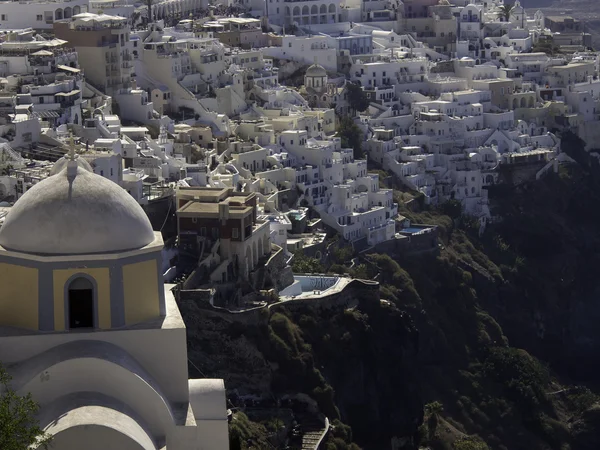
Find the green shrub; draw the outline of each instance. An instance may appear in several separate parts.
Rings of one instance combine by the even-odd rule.
[[[502,384],[508,396],[517,403],[530,408],[538,406],[541,401],[545,399],[544,388],[550,379],[545,368],[533,357],[524,350],[512,348],[494,347],[490,352],[483,365],[483,371],[486,376],[496,380]]]

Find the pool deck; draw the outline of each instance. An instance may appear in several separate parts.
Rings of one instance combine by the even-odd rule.
[[[417,234],[425,232],[432,230],[432,227],[408,227],[406,228],[402,229],[398,232],[400,233],[415,234]]]
[[[323,290],[318,290],[318,289],[302,291],[302,293],[295,295],[280,295],[280,300],[285,301],[305,299],[315,299],[327,297],[327,296],[341,292],[353,279],[349,277],[340,276],[336,282],[331,286]]]

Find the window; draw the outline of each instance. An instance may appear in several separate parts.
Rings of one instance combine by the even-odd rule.
[[[68,323],[70,329],[83,328],[93,328],[95,324],[94,317],[94,289],[91,281],[83,277],[78,277],[71,282],[68,287]]]
[[[36,20],[38,21],[42,21],[43,19],[43,15],[36,15]]]
[[[232,231],[232,238],[234,239],[238,239],[239,237],[239,229],[237,228],[233,228]]]
[[[7,15],[5,14],[1,14],[0,18],[2,21],[6,21],[7,19]]]
[[[197,223],[197,219],[198,218],[194,217],[190,220],[192,220],[192,223],[195,223],[193,224]]]
[[[111,167],[110,172],[111,178],[113,175],[113,167],[112,169]]]
[[[292,47],[292,43],[290,41],[288,44],[289,49],[290,48]]]

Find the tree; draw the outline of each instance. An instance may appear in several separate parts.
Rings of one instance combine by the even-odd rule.
[[[443,410],[443,406],[439,401],[435,401],[425,405],[425,411],[428,416],[427,423],[430,435],[429,437],[431,441],[435,436],[436,431],[439,423],[439,416]]]
[[[499,7],[499,9],[498,16],[506,22],[509,22],[511,16],[514,9],[514,5],[510,5],[506,4]]]
[[[343,148],[353,148],[354,152],[354,157],[358,159],[364,156],[362,148],[363,134],[361,130],[349,116],[345,116],[341,118],[338,130],[339,135],[341,138],[341,144]]]
[[[138,11],[134,11],[131,16],[131,23],[132,27],[135,27],[141,16],[140,12]]]
[[[153,0],[146,0],[147,9],[147,13],[148,23],[152,23],[153,22],[152,7]]]
[[[360,112],[365,111],[368,107],[370,103],[368,97],[361,87],[356,84],[352,83],[347,83],[346,86],[348,93],[348,100],[350,108],[356,112]]]
[[[52,436],[45,433],[40,427],[35,415],[38,411],[39,407],[30,394],[23,396],[18,395],[9,385],[11,378],[0,364],[0,449],[5,450],[28,450],[30,447],[47,449],[51,441]]]
[[[292,262],[292,268],[293,272],[298,273],[322,273],[326,271],[318,259],[304,255],[303,251],[299,251],[294,254]]]

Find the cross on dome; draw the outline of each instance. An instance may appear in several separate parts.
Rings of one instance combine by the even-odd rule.
[[[75,144],[73,134],[71,131],[70,136],[70,142],[69,155],[69,159],[72,161],[74,161],[76,157],[75,150]]]

